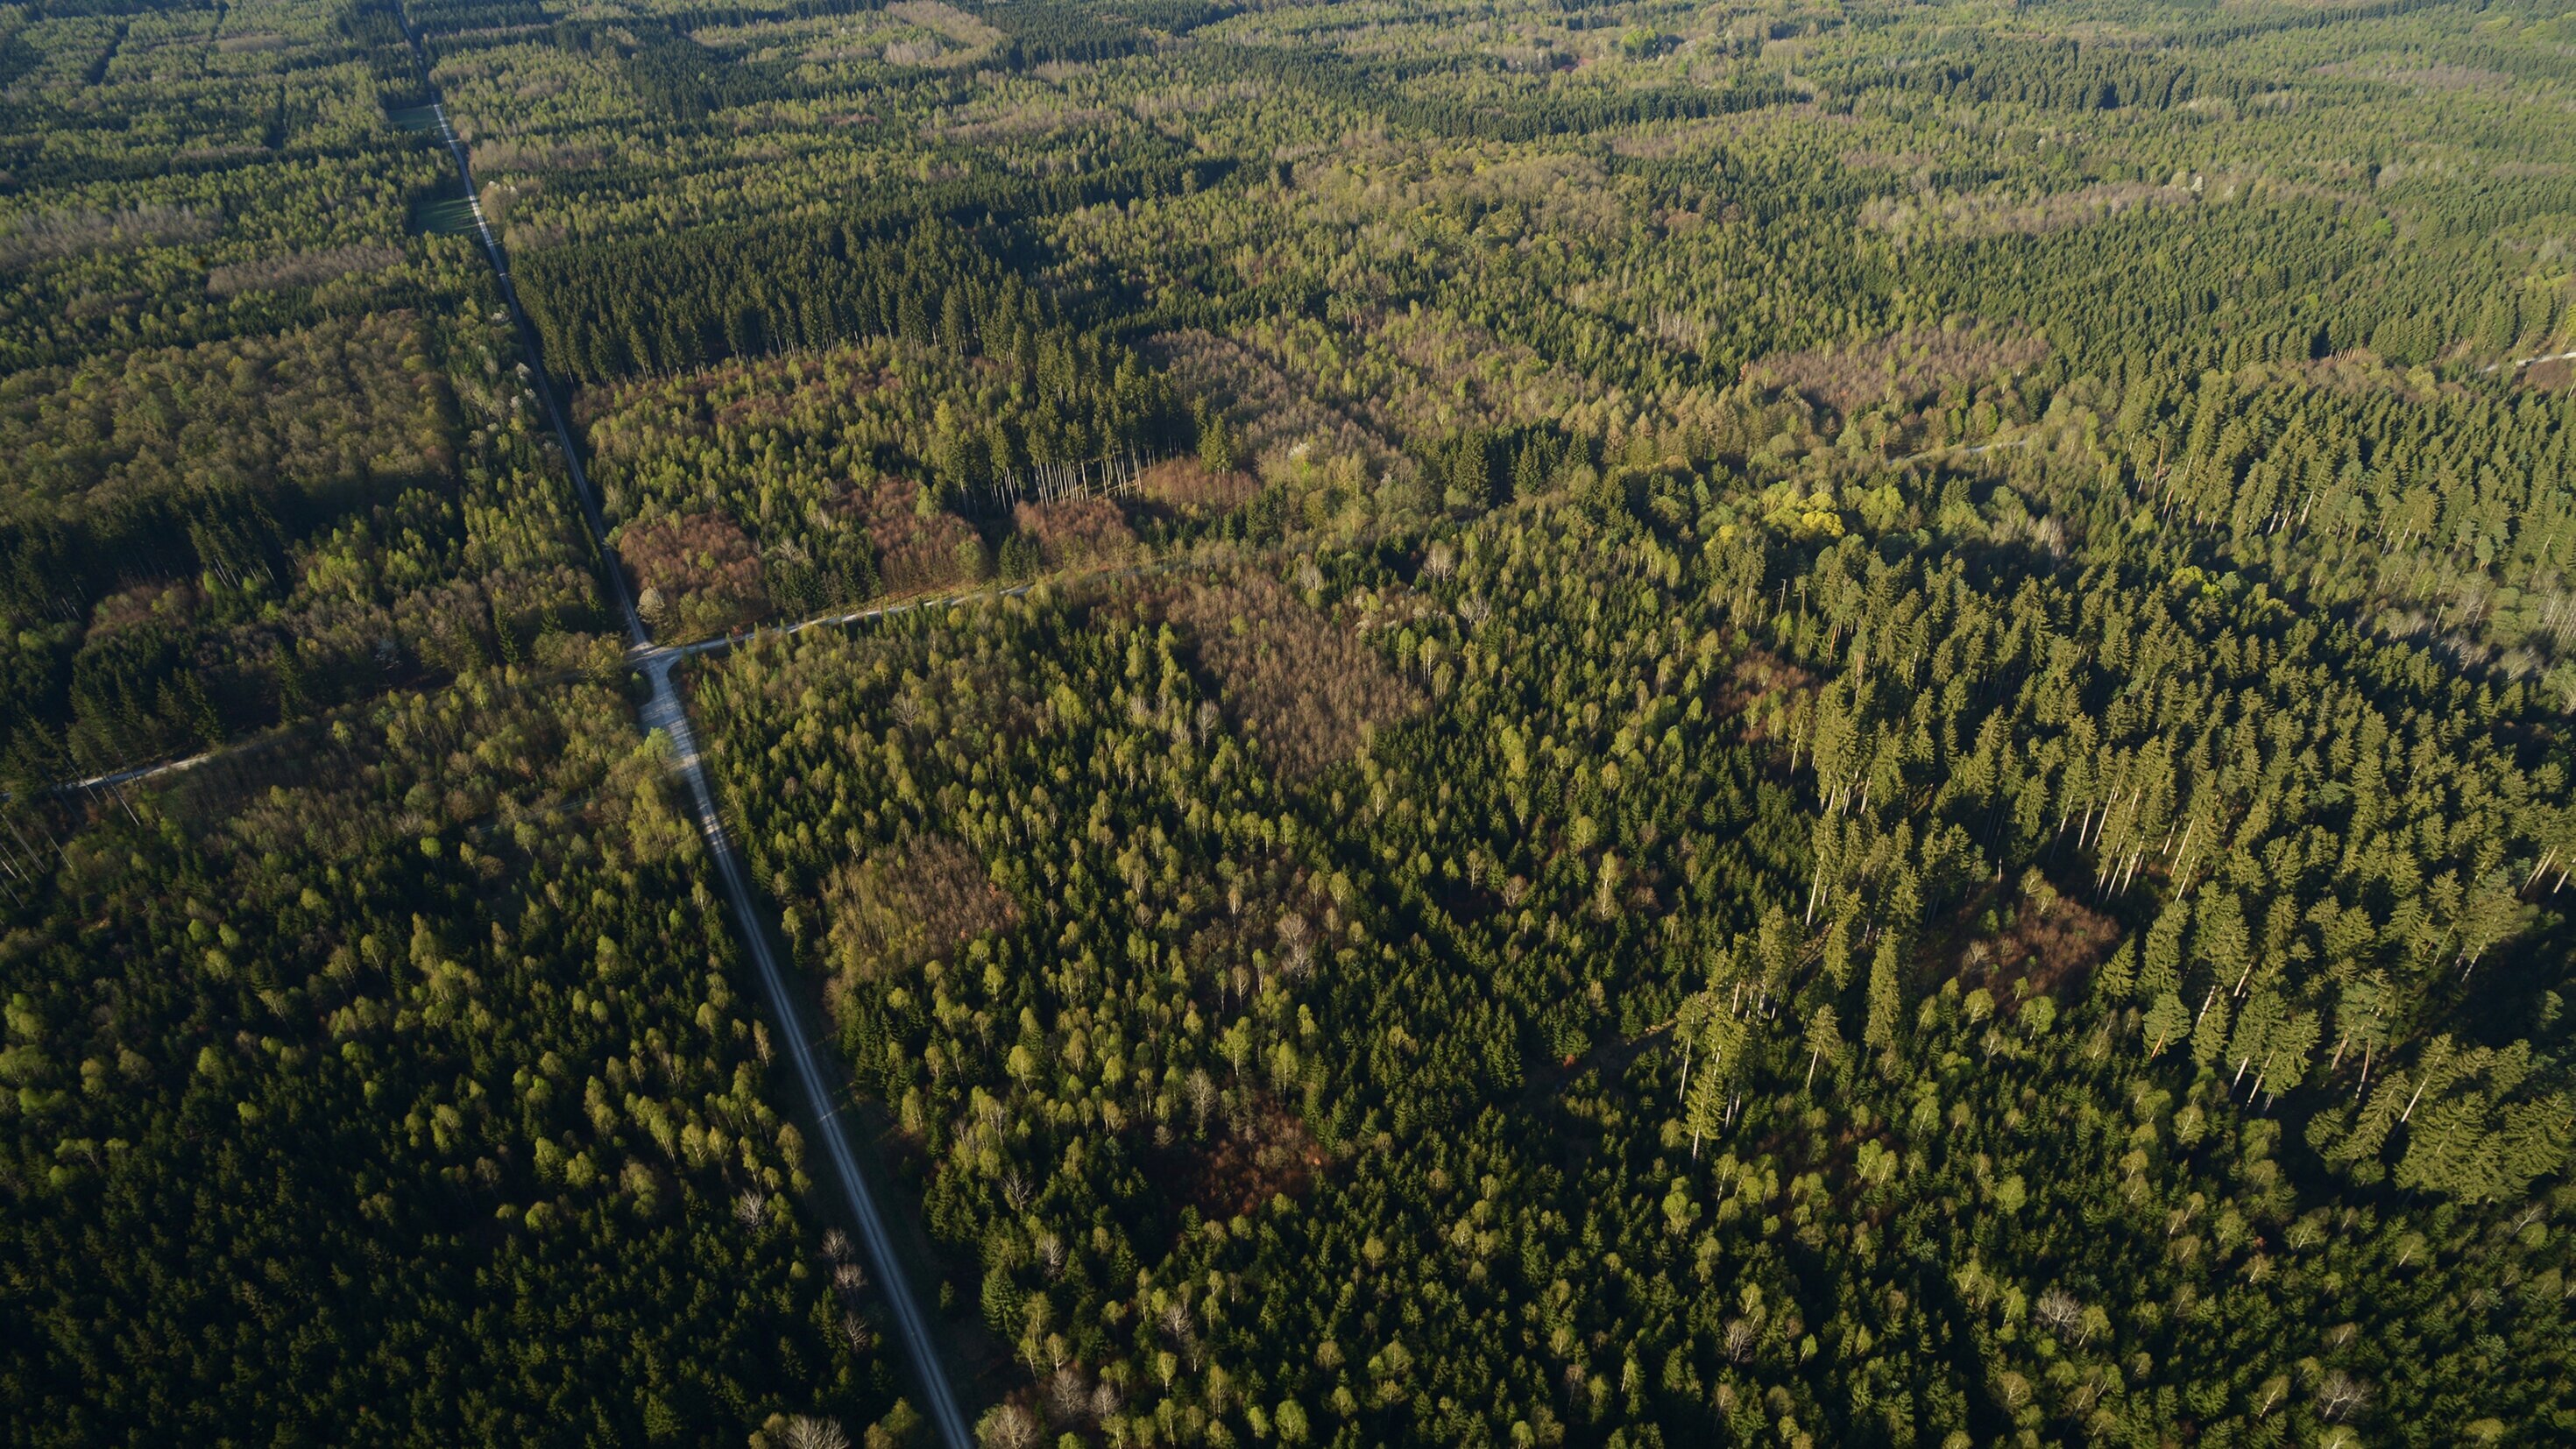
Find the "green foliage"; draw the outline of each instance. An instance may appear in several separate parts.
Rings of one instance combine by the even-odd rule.
[[[2502,1029],[2557,947],[2503,913],[2486,996],[2456,991],[2470,894],[2408,898],[2482,859],[2531,861],[2557,817],[2496,735],[2529,706],[2472,689],[2420,656],[2284,614],[2263,595],[2105,563],[2080,575],[1910,556],[1900,544],[1760,549],[1719,503],[1668,530],[1670,482],[1496,516],[1403,553],[1322,558],[1304,587],[1437,703],[1358,734],[1318,771],[1226,659],[1263,627],[1241,593],[1186,585],[957,611],[850,641],[805,637],[728,663],[699,691],[761,875],[791,908],[861,1078],[919,1145],[931,1229],[979,1269],[984,1315],[1046,1379],[1052,1334],[1141,1421],[1196,1415],[1251,1427],[1266,1395],[1334,1405],[1366,1434],[1452,1441],[1550,1422],[1570,1433],[1714,1436],[1753,1401],[1840,1440],[1906,1425],[1962,1429],[2000,1403],[2156,1430],[2190,1409],[2155,1386],[2199,1382],[2221,1413],[2328,1428],[2348,1413],[2315,1372],[2299,1396],[2271,1388],[2283,1324],[2354,1321],[2325,1362],[2395,1401],[2468,1371],[2480,1329],[2420,1312],[2406,1263],[2440,1238],[2454,1281],[2479,1261],[2471,1220],[2368,1196],[2374,1181],[2473,1202],[2514,1201],[2567,1168],[2565,1028],[2501,1052],[2454,1050],[2446,1023]],[[920,840],[962,842],[1017,909],[896,952],[848,931],[833,862],[904,860]],[[2526,1367],[2484,1387],[2545,1418],[2564,1359],[2564,1305],[2526,1299],[2497,1326]],[[2085,987],[2127,918],[2149,934],[2147,975]],[[2433,837],[2464,853],[2387,875],[2376,842]],[[2355,1124],[2351,1095],[2369,1032],[2380,1055]],[[2536,1238],[2508,1273],[2564,1271]],[[1862,1020],[1870,1061],[1848,1056],[1844,1020]],[[2362,977],[2413,985],[2354,997]]]
[[[4,1279],[14,1325],[0,1373],[12,1442],[86,1445],[153,1431],[219,1440],[579,1443],[653,1436],[657,1419],[738,1436],[779,1410],[823,1408],[854,1424],[884,1412],[892,1391],[885,1363],[857,1347],[806,1208],[796,1131],[768,1104],[764,1038],[727,982],[740,979],[722,918],[688,904],[701,849],[653,747],[635,745],[607,691],[477,675],[439,696],[399,695],[315,734],[311,762],[207,779],[79,828],[41,858],[14,852],[41,823],[17,811],[12,869],[42,869],[41,901],[16,908],[0,963],[10,987]]]
[[[778,636],[691,664],[692,706],[736,836],[901,1168],[979,1431],[992,1444],[2425,1443],[2571,1436],[2566,1224],[2576,1060],[2566,1015],[2576,597],[2567,584],[2576,193],[2567,18],[2516,4],[1692,8],[644,0],[612,14],[481,0],[144,10],[77,2],[0,14],[0,745],[13,794],[2,989],[11,1438],[824,1441],[914,1435],[838,1261],[818,1259],[733,962],[652,759],[620,745],[599,567],[427,103],[452,118],[602,503],[601,536],[662,643],[966,590],[998,596]],[[95,796],[46,794],[64,776],[213,747],[207,765]]]
[[[533,399],[502,368],[508,333],[466,317],[431,320],[397,312],[278,337],[133,352],[119,363],[23,371],[0,385],[0,427],[17,462],[0,527],[0,617],[15,670],[36,685],[0,701],[0,732],[16,768],[34,781],[146,761],[373,693],[393,683],[561,651],[560,632],[587,624],[595,609],[559,462],[527,430]]]

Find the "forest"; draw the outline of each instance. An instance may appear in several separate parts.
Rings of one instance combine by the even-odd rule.
[[[2066,0],[1921,6],[1885,0],[204,0],[24,0],[0,12],[0,1437],[23,1444],[684,1443],[768,1449],[1525,1446],[2540,1445],[2576,1439],[2576,897],[2576,229],[2576,16],[2556,0]]]

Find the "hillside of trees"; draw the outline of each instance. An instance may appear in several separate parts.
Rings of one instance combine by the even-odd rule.
[[[389,12],[255,3],[134,11],[37,4],[0,15],[10,67],[0,237],[0,613],[0,1079],[0,1437],[22,1444],[698,1443],[884,1442],[916,1432],[872,1283],[815,1188],[726,919],[704,908],[703,844],[666,778],[667,752],[630,729],[592,550],[490,269],[462,239],[418,233],[420,203],[453,180],[408,113],[422,93]],[[176,758],[194,767],[121,785],[64,782]]]
[[[755,860],[839,1022],[845,1054],[917,1153],[924,1210],[993,1334],[1016,1340],[1049,1431],[1456,1442],[1757,1439],[1781,1418],[1822,1441],[2333,1433],[2375,1403],[2550,1423],[2568,1365],[2564,1247],[2542,1224],[2570,1147],[2563,923],[2540,908],[2565,820],[2558,763],[2525,750],[2532,696],[2466,685],[2425,654],[2297,619],[2263,591],[2149,555],[2055,577],[2013,563],[1893,559],[1859,539],[1773,555],[1679,509],[1665,480],[1322,564],[1303,581],[1163,584],[973,609],[848,640],[803,638],[734,658],[701,689]]]
[[[7,940],[10,1224],[1,1265],[13,1319],[1,1375],[12,1442],[74,1445],[178,1434],[200,1442],[736,1443],[774,1415],[903,1420],[877,1330],[806,1201],[802,1137],[767,1100],[772,1044],[734,982],[734,946],[720,919],[689,908],[701,842],[607,688],[479,671],[447,691],[398,695],[59,835],[21,816],[6,844],[15,920]]]
[[[2576,20],[2545,0],[1551,3],[1403,6],[1172,0],[32,0],[0,8],[0,1408],[10,1442],[951,1445],[918,1408],[944,1378],[984,1447],[2553,1444],[2576,1437],[2576,920],[2576,130]],[[816,1142],[852,1135],[933,1341],[923,1359]],[[765,942],[823,1032],[818,1116],[754,967]],[[746,867],[750,914],[727,905],[721,843]],[[699,752],[665,734],[668,672]]]

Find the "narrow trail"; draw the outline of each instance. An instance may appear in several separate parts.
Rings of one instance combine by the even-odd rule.
[[[219,747],[188,756],[65,781],[53,787],[57,794],[68,795],[90,790],[107,789],[191,770],[217,757],[224,751]]]
[[[1092,584],[1145,577],[1207,567],[1202,561],[1184,557],[1164,557],[1120,568],[1066,573],[1015,584],[996,584],[944,594],[916,597],[850,611],[811,616],[791,623],[755,628],[742,635],[724,634],[682,645],[652,647],[630,653],[629,659],[637,668],[649,670],[657,657],[675,661],[705,654],[727,652],[736,647],[829,626],[849,626],[927,609],[943,608],[972,601],[1020,597],[1045,584]]]
[[[2567,360],[2576,360],[2576,348],[2567,351],[2530,357],[2513,359],[2483,368],[2482,373],[2492,374],[2508,368],[2517,372],[2526,367],[2549,362]]]
[[[467,152],[444,111],[419,37],[398,2],[394,10],[415,55],[440,133],[457,167],[480,242],[492,264],[535,385],[557,438],[610,592],[633,644],[629,659],[651,685],[640,719],[647,732],[660,731],[672,745],[673,766],[688,790],[715,868],[767,1006],[777,1024],[826,1164],[827,1185],[854,1226],[890,1309],[931,1427],[943,1449],[973,1449],[972,1440],[929,1323],[912,1289],[872,1189],[852,1148],[839,1104],[846,1071],[817,1044],[820,1035],[771,947],[771,935],[748,887],[746,874],[727,836],[681,696],[671,680],[672,666],[707,647],[656,648],[606,541],[604,519],[545,370],[536,334],[518,299],[505,255],[480,206]]]
[[[908,598],[864,608],[816,615],[781,624],[758,626],[744,633],[718,635],[680,645],[641,644],[631,647],[625,657],[628,666],[649,676],[658,661],[673,663],[828,626],[847,627],[927,609],[944,608],[980,600],[1022,597],[1043,584],[1068,585],[1139,577],[1216,566],[1197,559],[1168,557],[1119,569],[1065,573],[1016,584],[994,584],[948,593]],[[57,782],[48,788],[61,796],[118,787],[183,773],[247,749],[264,747],[273,741],[263,736],[225,742],[191,754]]]

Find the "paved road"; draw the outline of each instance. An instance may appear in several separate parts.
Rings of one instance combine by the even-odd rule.
[[[660,650],[647,657],[644,670],[653,690],[643,709],[644,725],[667,736],[744,943],[787,1046],[798,1084],[816,1121],[829,1169],[885,1293],[928,1404],[929,1417],[948,1449],[971,1449],[971,1442],[928,1324],[910,1288],[872,1190],[853,1153],[837,1107],[841,1066],[812,1044],[816,1037],[796,992],[776,958],[737,857],[731,847],[701,761],[692,729],[669,671],[686,655],[680,650]]]
[[[798,993],[771,949],[770,937],[725,830],[684,707],[670,676],[674,664],[705,647],[655,648],[608,546],[594,493],[545,374],[537,338],[516,295],[504,253],[483,215],[465,147],[454,133],[430,80],[425,52],[398,4],[397,11],[422,70],[443,137],[458,168],[476,226],[526,354],[530,376],[559,442],[607,581],[634,647],[629,659],[644,673],[652,691],[641,712],[646,730],[662,732],[672,747],[674,769],[685,782],[740,936],[755,967],[760,990],[777,1024],[825,1160],[825,1176],[854,1225],[892,1313],[930,1424],[944,1449],[974,1448],[926,1315],[921,1311],[837,1107],[845,1070],[819,1047]],[[846,617],[851,620],[888,611],[880,609]]]

